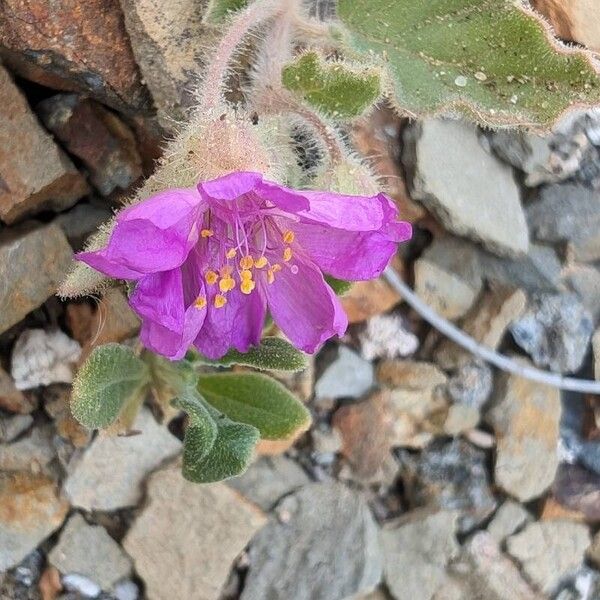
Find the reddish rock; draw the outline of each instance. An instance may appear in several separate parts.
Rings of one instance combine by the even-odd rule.
[[[402,300],[400,295],[394,290],[381,278],[368,281],[361,281],[354,283],[352,287],[341,299],[342,304],[347,314],[350,323],[356,323],[364,321],[371,317],[388,311]]]
[[[29,107],[25,98],[12,81],[7,71],[0,66],[0,218],[7,223],[12,223],[26,215],[35,213],[45,209],[62,210],[71,206],[88,191],[87,184],[69,159],[56,145],[50,136],[43,129]],[[0,23],[2,6],[0,5]]]
[[[117,108],[139,110],[147,107],[149,98],[133,56],[118,0],[4,0],[0,5],[0,56],[9,67],[21,76],[51,88],[69,91],[85,92],[104,103]]]
[[[71,155],[78,157],[89,171],[91,184],[103,195],[107,196],[117,188],[126,190],[142,175],[141,158],[137,150],[136,139],[129,127],[115,114],[93,100],[73,94],[59,94],[43,101],[37,107],[38,113],[47,128],[54,133]]]
[[[36,407],[36,403],[32,401],[22,392],[16,388],[13,379],[7,372],[0,368],[0,409],[13,413],[27,414],[33,411]]]

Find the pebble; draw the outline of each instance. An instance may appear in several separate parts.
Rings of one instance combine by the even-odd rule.
[[[367,321],[365,329],[359,335],[362,357],[370,361],[381,358],[391,359],[399,356],[404,357],[412,354],[419,348],[419,339],[407,329],[406,320],[399,314],[385,314],[374,316]]]
[[[487,531],[498,544],[501,544],[506,538],[514,533],[532,520],[531,514],[520,504],[509,499],[504,502],[499,508],[490,522],[487,527]]]
[[[315,389],[315,395],[317,399],[359,398],[371,389],[374,383],[374,370],[372,364],[345,346],[340,346],[337,358],[328,366],[316,382]]]

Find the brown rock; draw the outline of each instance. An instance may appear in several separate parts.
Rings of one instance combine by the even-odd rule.
[[[53,224],[41,226],[30,223],[0,232],[0,334],[25,317],[29,312],[40,306],[52,295],[56,293],[57,288],[70,268],[72,252],[64,234],[60,228]]]
[[[389,286],[382,278],[368,281],[361,281],[354,283],[352,287],[341,299],[342,305],[347,314],[350,323],[356,323],[364,321],[370,317],[386,312],[392,308],[401,301],[400,295]]]
[[[58,491],[55,484],[45,477],[24,473],[1,473],[0,478],[0,573],[16,565],[54,531],[60,527],[68,511],[68,503],[58,497]]]
[[[85,428],[73,417],[70,408],[70,386],[61,384],[55,384],[45,388],[45,402],[44,407],[49,416],[53,418],[58,435],[64,439],[68,440],[77,448],[82,448],[86,446],[91,439],[92,431]]]
[[[38,587],[42,600],[55,600],[56,598],[63,588],[60,578],[60,573],[55,567],[49,566],[43,572],[38,583]]]
[[[155,473],[150,479],[148,485],[148,503],[129,531],[124,541],[124,548],[134,561],[137,572],[145,582],[148,600],[160,600],[168,598],[201,598],[205,600],[217,600],[234,560],[266,520],[261,511],[223,483],[202,486],[185,481],[177,467],[172,467]]]
[[[587,521],[598,523],[600,519],[600,476],[578,465],[560,464],[553,486],[553,494],[558,502],[571,511],[583,513]]]
[[[117,0],[87,0],[84,4],[77,0],[6,0],[0,6],[0,55],[8,66],[21,76],[51,88],[86,93],[106,104],[121,109],[136,109],[146,108],[149,100],[147,90],[143,87],[123,22],[123,17]]]
[[[43,129],[29,107],[26,100],[12,81],[7,71],[0,64],[0,218],[7,223],[12,223],[26,215],[45,209],[61,210],[69,207],[87,192],[87,184],[69,159],[58,147]]]
[[[142,175],[141,158],[137,150],[135,137],[129,127],[115,114],[93,100],[73,94],[60,94],[43,101],[37,107],[37,111],[45,125],[63,144],[70,153],[80,159],[90,172],[90,181],[103,196],[107,196],[117,188],[125,191]]]
[[[585,515],[580,511],[568,509],[557,501],[556,499],[549,497],[544,500],[542,511],[540,515],[540,521],[565,520],[580,522],[585,521]]]
[[[425,362],[397,359],[399,360],[385,360],[380,363],[377,369],[377,377],[380,383],[392,387],[408,389],[421,389],[429,387],[432,388],[446,383],[447,379],[446,375],[434,364]]]
[[[13,379],[7,372],[0,368],[0,408],[11,413],[27,414],[33,411],[36,407],[36,403],[16,388]]]

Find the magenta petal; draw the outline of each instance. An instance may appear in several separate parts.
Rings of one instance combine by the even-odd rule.
[[[262,180],[262,174],[254,172],[233,172],[216,179],[202,182],[197,185],[200,194],[207,200],[213,199],[218,200],[234,200],[247,193],[253,191]]]
[[[308,353],[314,352],[321,344],[334,335],[343,335],[347,326],[347,320],[343,316],[343,310],[338,299],[324,280],[319,270],[314,265],[295,261],[299,271],[294,275],[287,267],[276,274],[274,283],[266,286],[268,305],[272,316],[275,322],[295,346]]]
[[[115,279],[136,280],[144,276],[144,273],[138,271],[119,263],[114,262],[110,259],[106,257],[107,252],[106,248],[97,251],[81,252],[75,255],[74,259],[85,263],[97,271]]]
[[[310,209],[309,203],[305,197],[303,192],[289,188],[273,182],[263,181],[257,187],[257,193],[261,198],[270,202],[285,212],[296,213]]]
[[[267,301],[264,293],[258,286],[251,294],[247,295],[242,294],[237,288],[228,294],[229,300],[233,299],[239,306],[231,341],[232,346],[241,352],[247,352],[251,346],[255,346],[259,344],[262,336],[267,308]],[[239,300],[234,297],[240,296]]]

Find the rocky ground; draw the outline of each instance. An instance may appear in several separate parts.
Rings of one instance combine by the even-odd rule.
[[[0,599],[63,599],[336,600],[340,599],[455,600],[600,600],[600,402],[596,396],[567,393],[496,371],[442,337],[409,308],[383,280],[356,284],[344,300],[352,325],[344,339],[326,345],[303,375],[281,378],[304,399],[314,415],[314,427],[291,448],[266,447],[243,478],[203,487],[185,482],[178,471],[180,427],[157,421],[150,405],[141,412],[135,427],[142,434],[117,438],[89,434],[69,414],[70,383],[75,369],[95,345],[135,337],[138,324],[121,291],[114,289],[99,301],[60,302],[53,294],[84,239],[151,170],[170,125],[190,104],[189,88],[202,62],[194,39],[209,39],[195,1],[156,4],[151,0],[89,0],[82,11],[78,2],[8,0],[0,3],[0,242]],[[352,133],[356,146],[375,163],[406,218],[415,224],[414,239],[402,247],[394,265],[423,301],[481,343],[539,367],[589,378],[594,376],[594,346],[600,352],[600,238],[600,115],[592,112],[568,119],[546,139],[507,131],[487,132],[450,119],[407,124],[383,108]]]

